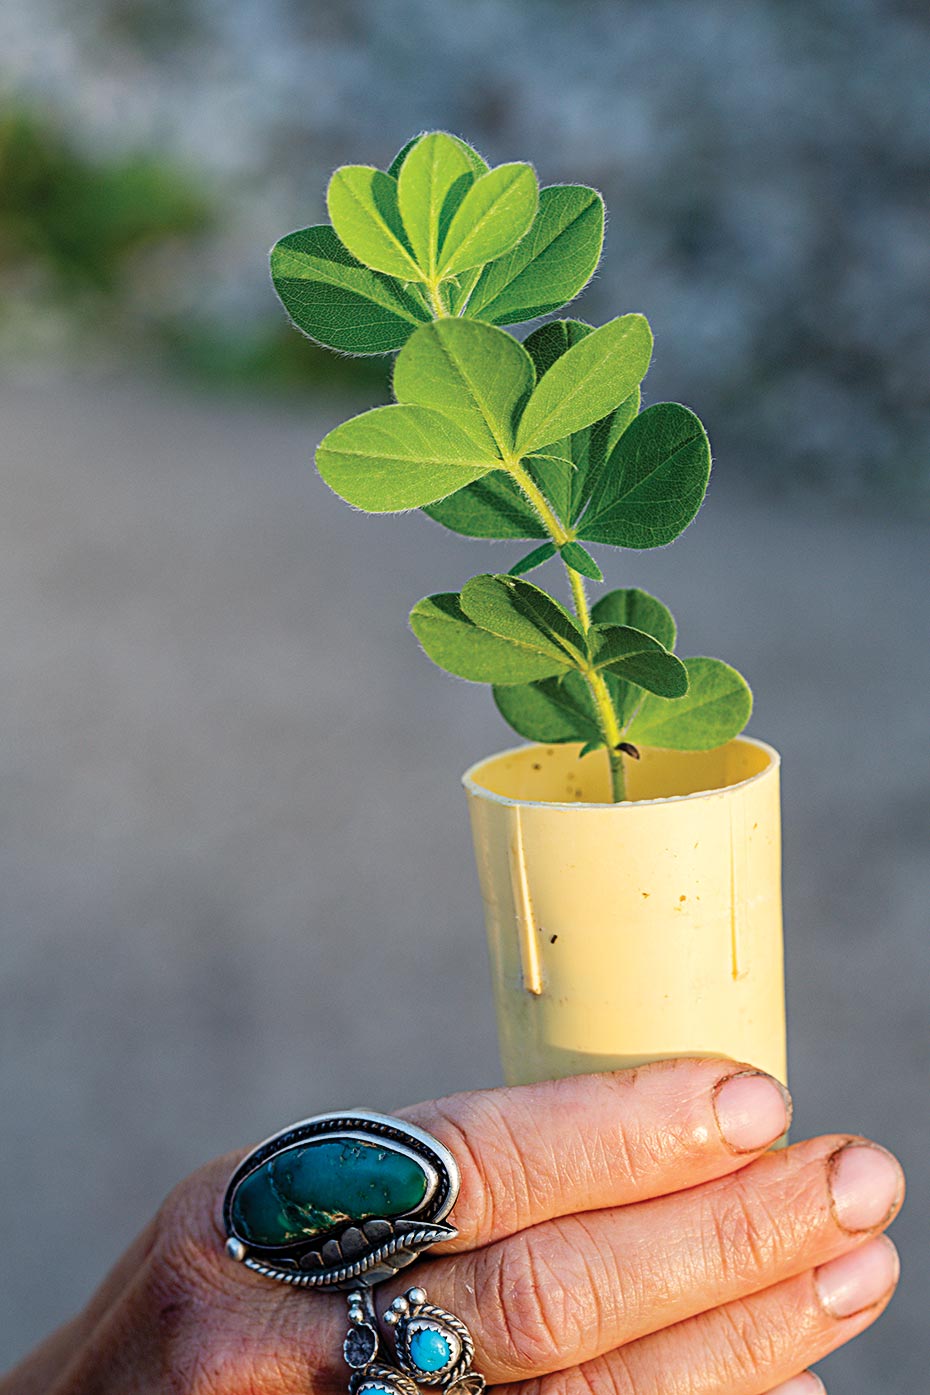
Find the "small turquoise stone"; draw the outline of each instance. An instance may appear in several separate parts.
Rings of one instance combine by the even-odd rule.
[[[233,1198],[231,1218],[235,1234],[247,1243],[275,1248],[318,1236],[344,1223],[405,1216],[421,1205],[427,1193],[428,1176],[416,1160],[381,1141],[369,1143],[358,1139],[320,1138],[286,1150],[271,1158],[242,1181]]]
[[[448,1339],[439,1332],[427,1329],[419,1329],[410,1337],[409,1352],[411,1361],[420,1370],[430,1373],[440,1370],[448,1363],[451,1357],[451,1347]]]

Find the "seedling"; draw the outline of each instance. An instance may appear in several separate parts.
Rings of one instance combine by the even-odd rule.
[[[751,692],[741,675],[718,658],[677,658],[675,621],[665,604],[638,588],[612,590],[590,606],[585,581],[602,582],[602,571],[586,544],[641,550],[669,544],[692,522],[705,496],[711,464],[709,441],[699,420],[686,406],[662,402],[641,410],[640,385],[651,362],[652,334],[642,314],[625,314],[597,328],[576,319],[549,319],[521,341],[502,328],[547,316],[578,296],[601,260],[604,203],[593,188],[561,185],[539,189],[532,166],[518,162],[490,169],[476,151],[453,135],[435,131],[409,141],[386,172],[362,165],[337,169],[326,196],[332,224],[294,232],[275,245],[271,262],[275,287],[297,327],[321,344],[351,355],[396,353],[392,404],[368,411],[332,429],[316,450],[316,468],[333,491],[355,507],[375,513],[421,509],[444,527],[471,537],[535,543],[506,573],[474,576],[460,591],[430,595],[414,606],[409,623],[427,655],[448,673],[491,686],[500,713],[521,736],[544,743],[581,742],[583,754],[606,750],[615,802],[625,798],[624,763],[643,744],[683,750],[712,749],[739,734],[751,714]],[[574,613],[524,575],[557,557],[566,571]]]

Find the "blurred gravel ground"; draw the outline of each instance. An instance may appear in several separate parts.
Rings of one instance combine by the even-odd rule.
[[[420,516],[378,521],[349,513],[309,472],[312,444],[346,405],[290,414],[132,387],[48,384],[0,392],[5,498],[2,520],[3,710],[2,962],[3,1276],[0,1364],[12,1360],[74,1309],[176,1179],[201,1160],[321,1108],[366,1102],[387,1109],[411,1098],[499,1080],[480,915],[459,772],[476,757],[511,742],[486,693],[446,679],[418,655],[403,618],[412,601],[513,555],[453,538]],[[686,651],[721,653],[751,676],[758,698],[753,730],[784,752],[786,889],[796,1135],[839,1128],[872,1133],[899,1151],[910,1169],[911,1200],[896,1234],[904,1259],[904,1291],[874,1333],[825,1364],[828,1384],[847,1395],[919,1390],[930,1359],[925,1312],[927,1277],[928,900],[928,528],[836,514],[825,502],[779,507],[744,495],[739,460],[723,459],[700,523],[667,553],[608,557],[610,580],[655,588],[678,612]]]

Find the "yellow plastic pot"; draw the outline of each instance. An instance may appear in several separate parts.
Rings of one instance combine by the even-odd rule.
[[[680,1055],[721,1055],[758,1066],[786,1083],[778,752],[758,741],[740,737],[715,751],[692,753],[643,748],[641,761],[627,760],[628,803],[610,804],[608,767],[603,751],[580,758],[578,745],[528,746],[506,751],[474,766],[464,775],[486,916],[504,1076],[512,1084],[622,1067]]]

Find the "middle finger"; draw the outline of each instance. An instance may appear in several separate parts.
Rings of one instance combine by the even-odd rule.
[[[555,1219],[469,1254],[427,1261],[416,1275],[432,1302],[446,1307],[469,1326],[477,1344],[476,1366],[493,1383],[525,1379],[573,1366],[674,1323],[790,1278],[850,1249],[891,1222],[903,1199],[903,1172],[890,1154],[864,1140],[833,1136],[812,1140],[761,1158],[735,1174],[674,1195],[619,1208]]]

